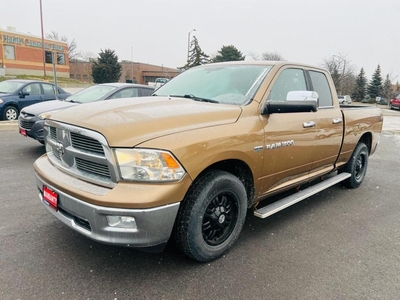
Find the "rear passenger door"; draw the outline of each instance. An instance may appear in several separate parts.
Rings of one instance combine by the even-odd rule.
[[[330,86],[328,78],[329,75],[319,70],[308,69],[307,74],[311,82],[311,89],[319,94],[319,104],[318,109],[314,116],[313,120],[316,125],[316,139],[313,163],[310,175],[315,176],[333,169],[335,163],[342,143],[343,127],[343,118],[342,113],[338,104],[335,106],[333,102],[333,95],[334,91],[331,91]]]

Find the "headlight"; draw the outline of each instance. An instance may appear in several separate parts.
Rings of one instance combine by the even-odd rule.
[[[173,181],[180,180],[185,175],[185,171],[183,168],[170,152],[150,149],[116,149],[115,152],[121,176],[124,180],[139,181]]]
[[[3,101],[4,100],[0,99],[0,103],[3,103]]]

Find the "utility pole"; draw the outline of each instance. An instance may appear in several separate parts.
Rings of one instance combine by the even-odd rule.
[[[196,31],[196,29],[194,29],[189,32],[188,33],[188,43],[187,58],[187,63],[189,62],[189,58],[190,46],[190,36],[192,32]]]
[[[42,45],[43,63],[44,79],[46,79],[46,73],[45,50],[44,38],[43,23],[42,5],[42,0],[40,0],[40,11],[41,27],[41,31]]]

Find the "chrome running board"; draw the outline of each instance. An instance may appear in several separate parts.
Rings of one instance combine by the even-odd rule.
[[[265,218],[274,214],[311,196],[340,182],[352,176],[350,173],[341,173],[301,191],[282,199],[272,203],[268,205],[254,211],[254,216],[261,218]]]

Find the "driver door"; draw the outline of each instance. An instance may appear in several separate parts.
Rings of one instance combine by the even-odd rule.
[[[311,112],[292,112],[290,113],[277,113],[261,116],[261,120],[264,125],[264,151],[263,174],[261,194],[269,193],[292,186],[299,182],[308,178],[313,162],[315,146],[316,132],[315,124],[313,120],[315,113]],[[309,89],[304,70],[299,68],[288,67],[279,71],[272,82],[272,86],[267,101],[286,101],[287,93],[291,91],[305,91]]]
[[[19,106],[19,110],[27,106],[40,102],[44,100],[40,83],[31,83],[24,87],[21,91],[24,95],[20,95]]]

